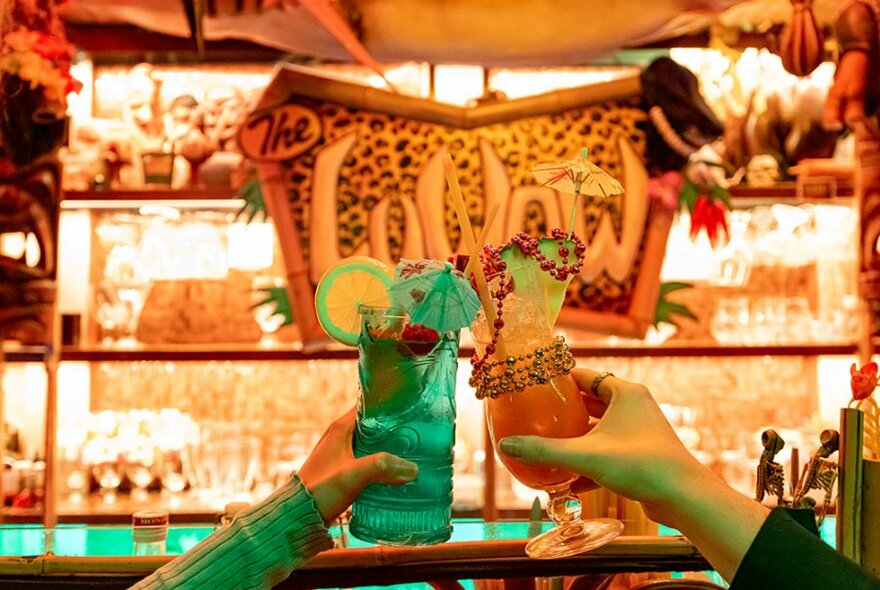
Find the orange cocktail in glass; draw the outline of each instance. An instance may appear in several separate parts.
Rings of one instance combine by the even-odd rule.
[[[555,438],[580,437],[588,431],[589,419],[579,391],[571,375],[555,377],[550,384],[532,386],[515,395],[500,396],[496,398],[486,398],[486,415],[494,445],[503,438],[516,435],[536,435]],[[576,474],[560,469],[522,464],[501,453],[501,461],[516,479],[531,488],[550,490],[566,487],[576,478]]]
[[[563,337],[553,335],[553,327],[569,281],[579,270],[584,248],[578,240],[572,241],[555,229],[552,239],[538,240],[519,233],[501,250],[485,247],[483,261],[494,303],[494,317],[490,324],[483,313],[471,326],[478,352],[472,360],[473,368],[470,381],[478,396],[486,400],[485,411],[491,437],[496,449],[501,438],[517,435],[534,435],[553,438],[570,438],[585,435],[591,427],[590,418],[578,387],[571,374],[575,361]],[[531,557],[546,559],[569,556],[603,545],[616,537],[623,528],[620,522],[608,519],[580,520],[580,501],[569,491],[576,474],[560,469],[522,464],[499,452],[501,460],[515,478],[527,486],[547,491],[550,495],[548,514],[558,527],[528,542],[526,550]]]

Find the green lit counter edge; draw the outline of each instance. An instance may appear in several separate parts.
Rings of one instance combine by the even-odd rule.
[[[324,552],[300,569],[281,587],[324,586],[335,587],[382,583],[395,583],[421,580],[566,575],[592,573],[707,570],[708,565],[693,545],[674,531],[663,528],[657,537],[622,537],[603,547],[588,553],[560,560],[541,561],[529,559],[524,552],[525,540],[552,525],[521,521],[487,522],[477,519],[455,520],[452,540],[439,545],[416,547],[381,547],[362,542],[334,528],[331,532],[335,539],[346,538],[348,547]],[[134,557],[130,527],[123,526],[64,525],[48,530],[38,525],[0,525],[0,578],[36,576],[91,576],[129,578],[142,577],[177,555],[189,549],[212,532],[212,527],[176,525],[170,528],[166,557]],[[829,518],[823,527],[823,537],[833,545],[834,521]]]

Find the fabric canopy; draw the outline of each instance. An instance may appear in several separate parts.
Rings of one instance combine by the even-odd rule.
[[[325,59],[350,61],[353,57],[313,14],[315,3],[340,12],[367,51],[379,62],[425,61],[433,63],[467,63],[491,66],[541,66],[580,64],[614,49],[703,31],[715,23],[747,31],[760,31],[788,20],[791,11],[790,0],[659,0],[648,2],[641,0],[457,0],[348,0],[337,4],[331,0],[312,0],[311,9],[294,0],[204,0],[211,8],[203,18],[205,39],[243,39],[287,52]],[[67,4],[65,18],[75,23],[132,24],[149,30],[181,37],[191,36],[183,0],[75,0]],[[815,9],[820,22],[830,23],[845,0],[816,0]]]

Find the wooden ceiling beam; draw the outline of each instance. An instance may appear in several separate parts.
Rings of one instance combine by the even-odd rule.
[[[132,63],[142,61],[154,63],[187,63],[204,61],[259,62],[274,62],[293,57],[283,52],[246,41],[230,40],[215,41],[209,40],[205,42],[205,55],[200,57],[195,39],[172,36],[149,31],[133,25],[105,25],[74,23],[66,23],[66,30],[69,41],[87,53],[98,63]]]

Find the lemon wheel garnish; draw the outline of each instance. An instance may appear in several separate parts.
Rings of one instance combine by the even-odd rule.
[[[315,301],[317,316],[322,327],[329,336],[344,344],[353,346],[357,345],[360,328],[360,306],[381,307],[390,307],[388,289],[392,281],[393,270],[381,261],[365,256],[354,256],[342,260],[328,270],[320,280],[316,290]]]

